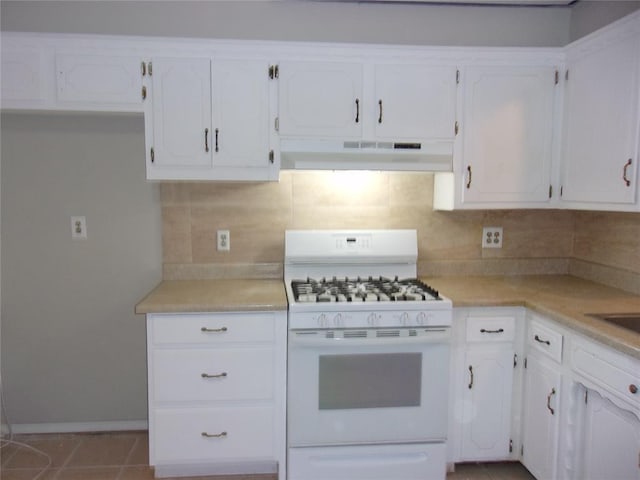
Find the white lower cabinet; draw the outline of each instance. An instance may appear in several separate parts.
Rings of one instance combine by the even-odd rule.
[[[149,444],[150,465],[154,466],[156,476],[269,473],[278,472],[279,480],[286,479],[286,441],[285,437],[286,397],[286,312],[276,312],[149,314],[147,318],[148,356]]]
[[[455,387],[451,397],[456,399],[453,405],[449,459],[455,462],[507,460],[511,458],[514,433],[512,420],[516,412],[512,409],[514,394],[514,381],[518,363],[516,353],[517,333],[518,318],[523,316],[520,309],[487,309],[480,308],[455,310],[454,335],[459,340],[459,347],[453,349],[455,357],[452,361]]]
[[[559,408],[559,399],[561,384],[561,374],[559,370],[559,366],[543,360],[534,355],[529,355],[526,360],[524,379],[523,435],[522,442],[522,462],[529,471],[538,479],[550,480],[556,478],[556,468],[558,444],[558,432],[560,415]]]

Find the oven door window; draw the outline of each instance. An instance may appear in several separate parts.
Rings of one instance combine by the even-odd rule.
[[[421,406],[422,353],[381,353],[370,354],[319,355],[319,410],[325,410]]]

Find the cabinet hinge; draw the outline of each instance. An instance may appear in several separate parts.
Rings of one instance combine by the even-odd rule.
[[[513,451],[513,441],[511,438],[509,441],[509,453],[512,453]]]
[[[548,196],[551,200],[552,197],[553,189],[552,185],[549,185],[549,191]]]
[[[527,358],[525,358],[524,361],[524,368],[527,369]]]
[[[561,186],[560,189],[560,197],[564,196],[563,195],[563,186]]]
[[[585,390],[585,398],[584,396],[585,406],[588,402],[588,390]]]
[[[458,68],[456,71],[456,84],[459,84],[460,80],[460,72]]]
[[[279,132],[279,117],[275,117],[274,123],[274,127],[276,132]]]
[[[274,150],[270,150],[269,153],[269,160],[272,165],[274,163],[275,153],[274,155]]]
[[[520,455],[523,456],[524,450],[524,446],[522,445],[521,444]]]
[[[155,161],[155,156],[154,149],[155,148],[151,147],[150,152],[150,157],[151,163],[154,163]]]
[[[517,359],[517,353],[514,353],[513,363],[513,367],[516,368],[518,362]]]
[[[141,95],[143,100],[145,100],[147,96],[147,90],[146,86],[142,86],[142,88]]]
[[[459,129],[459,124],[457,120],[454,125],[454,131],[455,135],[458,135]]]
[[[567,69],[565,73],[565,81],[568,81],[569,77],[569,70]]]
[[[151,76],[152,76],[152,62],[149,62],[147,67],[148,75]]]
[[[556,86],[559,82],[559,72],[557,69],[555,72],[555,84]]]

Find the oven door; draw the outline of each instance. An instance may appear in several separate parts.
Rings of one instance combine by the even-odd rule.
[[[326,331],[291,331],[289,337],[288,383],[288,430],[289,446],[297,446],[442,441],[446,439],[449,365],[449,328],[422,332],[418,337],[362,338],[326,338]]]

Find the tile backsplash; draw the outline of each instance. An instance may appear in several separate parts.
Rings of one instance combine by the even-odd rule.
[[[291,229],[413,228],[419,232],[419,275],[471,274],[524,274],[569,273],[572,264],[595,264],[604,268],[640,274],[640,221],[637,213],[578,212],[563,210],[494,210],[443,212],[432,209],[433,173],[366,172],[281,172],[279,183],[164,183],[161,187],[163,226],[163,255],[166,278],[226,276],[280,276],[284,252],[284,230]],[[481,249],[482,226],[503,226],[504,240],[503,249]],[[218,229],[230,230],[231,248],[227,253],[216,251],[216,233]]]

